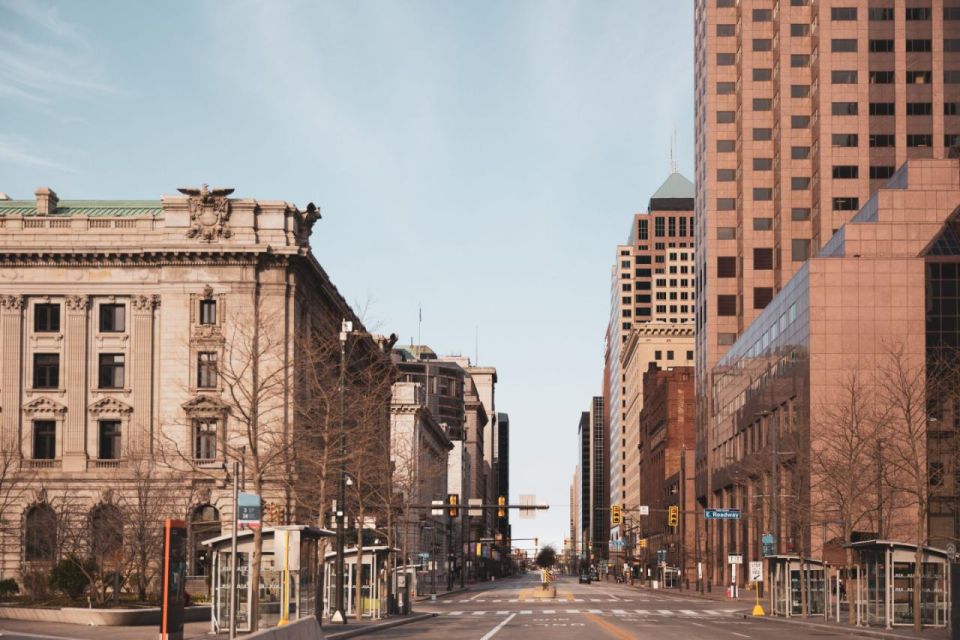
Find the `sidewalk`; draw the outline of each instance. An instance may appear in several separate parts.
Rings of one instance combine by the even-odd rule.
[[[341,640],[373,633],[399,626],[422,621],[435,617],[435,613],[416,613],[406,616],[394,616],[378,621],[351,622],[346,625],[336,625],[328,622],[323,625],[324,637],[328,640]]]

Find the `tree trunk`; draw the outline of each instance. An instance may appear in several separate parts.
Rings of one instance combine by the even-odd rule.
[[[359,508],[358,512],[356,545],[357,544],[354,576],[355,586],[355,596],[354,600],[355,618],[357,622],[361,622],[363,613],[362,586],[362,545],[363,530],[362,526],[363,520],[363,510]],[[371,574],[371,581],[373,577]]]
[[[257,631],[259,627],[259,585],[261,573],[262,541],[262,529],[259,527],[254,529],[253,538],[254,547],[250,567],[250,627],[253,632]]]
[[[853,568],[853,557],[852,550],[848,547],[846,550],[846,587],[848,603],[848,623],[853,626],[856,621],[853,597],[853,593],[851,589]],[[845,534],[845,538],[849,543],[849,534]],[[838,597],[838,609],[840,604]]]
[[[918,632],[922,630],[921,608],[921,597],[923,542],[924,527],[923,522],[924,517],[921,508],[918,513],[917,536],[917,545],[915,555],[915,565],[913,583],[914,583],[913,598],[913,614],[914,630]]]

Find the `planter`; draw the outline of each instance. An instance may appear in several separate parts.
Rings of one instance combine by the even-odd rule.
[[[156,625],[160,623],[161,611],[159,607],[150,607],[126,609],[97,609],[77,607],[47,608],[0,605],[0,619],[24,620],[42,622],[53,622],[93,626],[139,626]],[[210,605],[185,607],[184,622],[210,620]]]

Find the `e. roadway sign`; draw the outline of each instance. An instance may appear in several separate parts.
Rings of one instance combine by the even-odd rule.
[[[705,519],[720,519],[724,520],[735,519],[740,519],[741,515],[741,511],[738,509],[704,509],[704,515]]]

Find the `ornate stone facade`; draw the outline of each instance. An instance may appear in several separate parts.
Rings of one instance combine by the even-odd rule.
[[[167,515],[199,523],[191,539],[191,573],[202,572],[197,544],[201,529],[208,535],[231,517],[228,462],[237,457],[237,411],[232,412],[218,370],[231,355],[226,340],[259,309],[269,310],[271,320],[262,324],[263,337],[293,336],[303,324],[338,331],[342,317],[363,328],[309,250],[309,235],[320,213],[312,204],[304,212],[288,202],[228,198],[233,190],[202,187],[156,201],[60,201],[50,189],[38,189],[36,201],[0,201],[0,442],[18,453],[25,483],[0,521],[0,577],[20,577],[33,562],[22,524],[40,509],[66,504],[81,518],[98,504],[115,504],[135,488],[134,461],[146,459],[152,464],[175,469],[183,490],[181,503]],[[288,426],[296,421],[289,389],[270,416]],[[264,498],[282,504],[291,520],[295,502],[286,487],[274,486]],[[293,341],[277,339],[283,358],[296,365]]]

